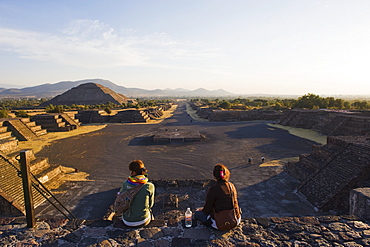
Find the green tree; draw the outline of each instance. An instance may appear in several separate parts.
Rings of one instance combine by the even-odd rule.
[[[229,101],[225,100],[223,100],[218,106],[224,109],[230,109],[231,107],[231,103]]]
[[[8,110],[2,109],[0,111],[0,118],[8,118],[9,117],[8,112]]]
[[[319,95],[311,94],[310,93],[298,98],[294,107],[295,108],[302,108],[313,109],[317,109],[321,107],[323,105],[321,99]]]
[[[45,108],[45,111],[48,113],[63,113],[64,111],[65,110],[63,105],[59,105],[55,106],[51,104]]]

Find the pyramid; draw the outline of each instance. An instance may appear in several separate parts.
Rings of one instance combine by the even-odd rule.
[[[62,94],[55,97],[49,101],[40,104],[41,107],[45,107],[51,104],[56,105],[73,105],[71,104],[82,105],[106,104],[108,102],[118,104],[127,103],[129,99],[125,96],[117,93],[110,89],[99,84],[93,83],[86,83],[78,86],[74,87]]]

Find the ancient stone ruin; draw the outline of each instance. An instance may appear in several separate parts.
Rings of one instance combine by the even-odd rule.
[[[327,144],[322,146],[314,145],[311,153],[301,155],[298,163],[291,163],[285,166],[286,172],[301,182],[296,191],[302,194],[315,206],[320,210],[325,211],[334,210],[343,213],[349,212],[349,199],[350,191],[356,188],[366,187],[370,187],[370,139],[366,137],[354,136],[342,136],[338,137],[328,137]]]
[[[0,136],[1,140],[6,140],[14,138],[16,138],[21,141],[33,140],[34,139],[47,133],[47,130],[41,128],[43,127],[39,125],[38,126],[36,122],[32,121],[31,122],[29,118],[8,118],[4,119],[0,119]]]
[[[54,105],[86,105],[105,104],[109,102],[120,105],[120,104],[124,103],[126,104],[133,101],[125,96],[117,93],[108,88],[96,83],[85,83],[71,89],[62,94],[55,97],[49,101],[40,104],[41,107],[45,107],[51,104]]]
[[[74,117],[82,123],[88,124],[89,123],[143,123],[147,122],[152,119],[153,120],[159,119],[163,114],[163,112],[169,110],[173,104],[167,103],[156,107],[137,109],[128,109],[118,110],[116,114],[112,115],[106,115],[105,111],[99,110],[80,110]]]
[[[193,110],[196,110],[197,115],[202,118],[207,119],[210,121],[224,121],[224,122],[243,121],[264,120],[271,121],[275,121],[279,120],[282,116],[282,112],[278,111],[270,110],[262,110],[258,109],[252,110],[225,110],[215,107],[210,107],[197,104],[197,102],[190,102],[190,105]]]
[[[70,131],[76,129],[80,126],[80,124],[79,120],[74,118],[74,114],[60,113],[47,113],[45,114],[39,114],[32,117],[31,119],[43,128],[53,132],[64,131]]]
[[[23,193],[22,179],[19,175],[20,170],[19,155],[18,141],[14,138],[4,138],[0,140],[0,215],[21,215],[25,214],[25,205]],[[42,184],[46,189],[58,187],[62,182],[61,177],[65,175],[62,171],[61,166],[55,165],[50,165],[47,158],[38,158],[33,155],[31,150],[29,171],[33,174],[32,179],[33,183],[32,190],[34,207],[38,207],[52,195],[44,192],[48,192],[39,184]]]
[[[287,126],[295,127],[300,128],[311,129],[316,131],[325,135],[338,136],[365,135],[369,135],[370,131],[370,114],[365,111],[345,111],[323,110],[309,110],[295,109],[286,112],[284,116],[280,119],[279,124]]]
[[[156,132],[153,137],[153,141],[156,142],[184,142],[201,141],[202,138],[200,133],[198,131],[187,128],[174,128],[166,127],[168,128],[161,129]]]

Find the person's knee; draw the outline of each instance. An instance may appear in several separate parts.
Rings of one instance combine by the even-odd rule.
[[[196,219],[202,222],[203,223],[205,223],[206,222],[208,217],[201,211],[196,211],[194,215],[195,219]]]

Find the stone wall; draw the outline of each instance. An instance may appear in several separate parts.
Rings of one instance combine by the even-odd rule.
[[[220,108],[202,107],[198,107],[196,112],[199,117],[207,119],[211,121],[222,121],[226,122],[231,121],[246,121],[261,120],[276,121],[280,119],[282,115],[282,113],[278,111],[266,110],[221,110]]]
[[[370,221],[370,187],[366,188],[359,188],[355,189],[350,192],[350,214],[351,214],[355,215],[363,219]]]
[[[370,118],[368,112],[362,112],[356,111],[352,112],[348,111],[340,111],[318,110],[309,110],[296,109],[285,112],[281,118],[278,124],[299,128],[312,129],[326,135],[340,136],[344,135],[348,136],[355,135],[366,135],[370,133]]]

